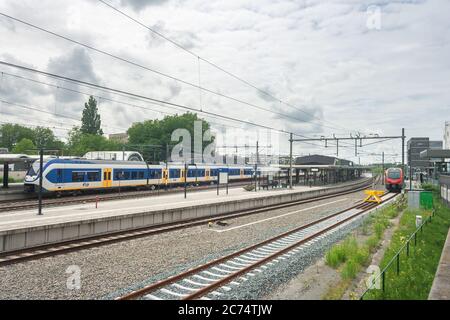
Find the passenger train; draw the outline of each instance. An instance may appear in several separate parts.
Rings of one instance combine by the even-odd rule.
[[[141,161],[123,161],[51,158],[43,161],[43,191],[47,193],[80,193],[87,190],[102,190],[127,187],[140,188],[149,188],[153,189],[162,186],[184,185],[185,179],[188,184],[195,184],[216,183],[220,172],[227,172],[229,181],[245,180],[254,177],[254,167],[248,166],[205,165],[188,165],[186,173],[184,164],[169,164],[151,165]],[[24,187],[26,192],[37,192],[39,188],[39,172],[40,164],[39,160],[33,163],[26,175],[24,181]]]
[[[400,168],[388,168],[385,172],[385,181],[386,189],[389,191],[395,191],[399,192],[402,190],[404,181],[403,170]]]

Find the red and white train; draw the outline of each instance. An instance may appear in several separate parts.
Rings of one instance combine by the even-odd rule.
[[[400,168],[388,168],[385,172],[385,184],[386,188],[388,191],[399,192],[402,190],[404,181],[404,177],[403,170]]]

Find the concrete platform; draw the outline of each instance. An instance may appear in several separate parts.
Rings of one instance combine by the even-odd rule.
[[[450,300],[450,229],[443,249],[438,267],[430,292],[428,299],[431,300]]]
[[[191,191],[185,200],[183,193],[148,197],[144,198],[100,202],[97,210],[94,203],[43,209],[44,216],[37,216],[37,209],[0,213],[0,252],[9,251],[58,242],[142,227],[146,227],[159,225],[197,218],[202,218],[230,212],[264,207],[269,205],[310,198],[333,193],[338,191],[349,190],[367,182],[368,178],[330,187],[311,187],[299,186],[291,190],[287,189],[261,190],[257,192],[251,191],[246,191],[242,188],[232,188],[227,196],[224,189],[220,189],[220,195],[216,196],[216,190],[199,192]]]
[[[0,186],[0,201],[9,200],[14,200],[25,199],[29,197],[30,196],[25,193],[24,192],[24,187],[23,183],[10,183],[8,188],[4,188]]]

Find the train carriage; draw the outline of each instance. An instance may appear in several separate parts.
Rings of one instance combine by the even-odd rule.
[[[385,181],[386,189],[389,191],[395,192],[399,192],[401,191],[403,187],[404,179],[403,170],[400,168],[388,168],[385,172]]]
[[[139,161],[89,160],[83,159],[70,159],[54,158],[43,161],[43,191],[49,193],[63,193],[67,192],[78,193],[89,190],[105,190],[115,188],[125,188],[130,187],[135,188],[146,187],[154,189],[160,186],[172,186],[187,183],[194,185],[209,183],[216,183],[220,172],[228,172],[230,181],[250,179],[254,176],[254,168],[247,166],[224,166],[203,164],[199,165],[188,165],[186,169],[183,164],[150,165],[145,162]],[[24,181],[25,190],[29,192],[37,192],[39,184],[39,161],[35,161],[29,170]]]

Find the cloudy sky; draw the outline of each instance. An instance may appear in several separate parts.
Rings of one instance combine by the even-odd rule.
[[[278,0],[189,0],[103,0],[190,51],[183,50],[97,0],[54,0],[28,1],[0,0],[0,12],[106,52],[132,63],[128,63],[62,39],[0,15],[0,60],[150,97],[249,121],[311,137],[330,136],[347,136],[351,133],[399,135],[403,126],[408,136],[426,136],[442,140],[444,121],[450,119],[450,1],[446,0]],[[0,65],[0,124],[6,122],[49,126],[63,139],[72,126],[78,124],[86,94],[94,94],[98,99],[105,133],[124,132],[133,122],[162,117],[182,110],[116,95]],[[365,147],[360,162],[372,161],[378,157],[369,154],[386,151],[388,160],[400,160],[400,140]],[[257,132],[255,127],[208,117],[217,133],[240,127],[247,133]],[[295,145],[294,152],[301,155],[316,152],[332,155],[336,148],[322,148],[300,143]],[[196,56],[214,63],[272,95],[267,95],[213,67]],[[339,156],[356,160],[353,148],[341,146]],[[287,152],[286,135],[279,135],[281,152]],[[199,83],[208,90],[200,92],[196,87]]]

